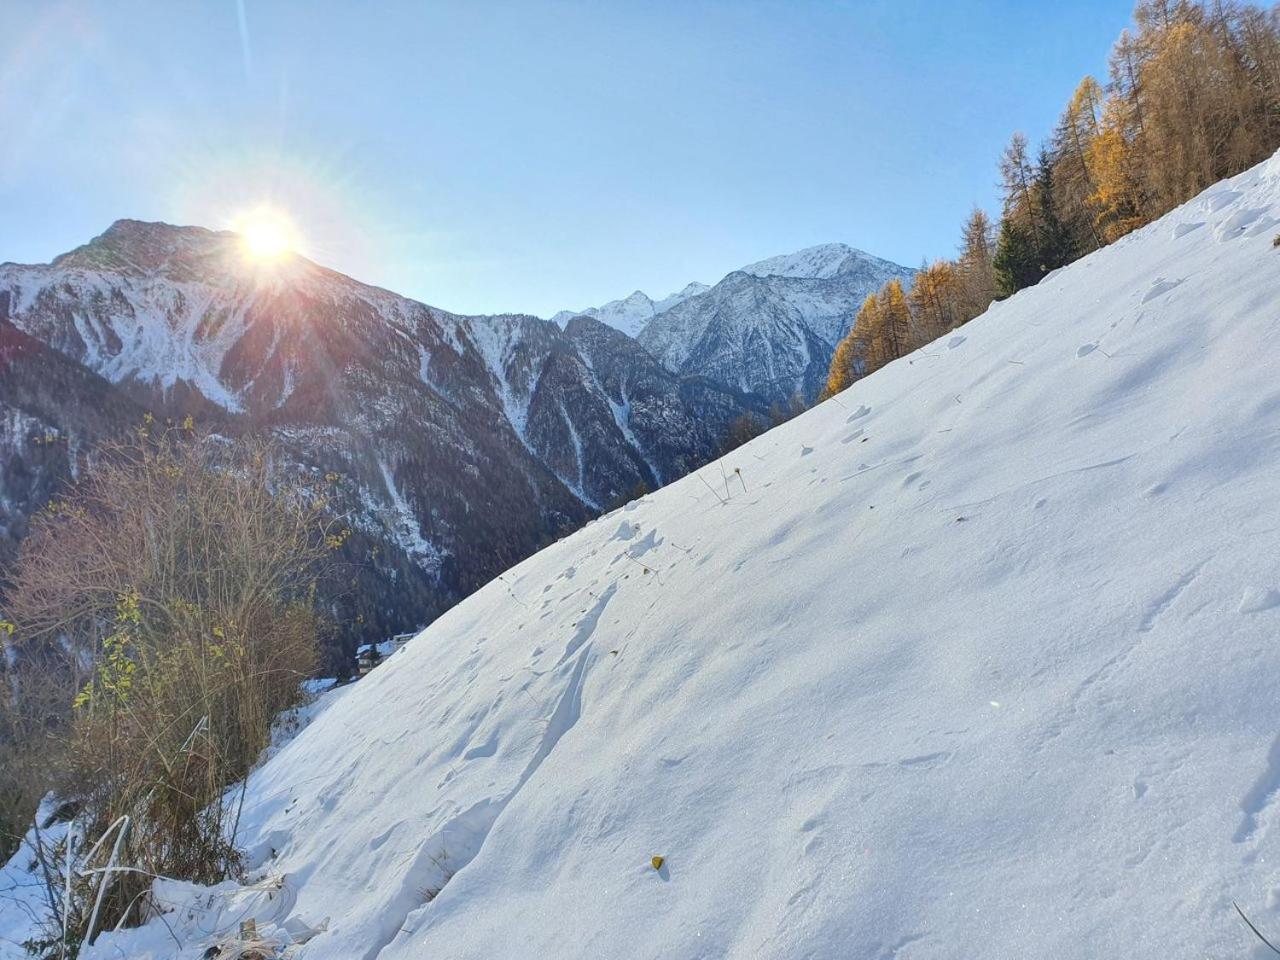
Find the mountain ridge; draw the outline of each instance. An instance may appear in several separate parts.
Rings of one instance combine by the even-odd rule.
[[[12,326],[105,382],[133,408],[178,421],[190,413],[202,427],[228,433],[267,431],[288,450],[292,470],[314,485],[331,473],[342,478],[326,495],[350,517],[365,555],[350,557],[368,576],[353,618],[376,637],[421,625],[516,560],[635,491],[672,479],[717,453],[736,417],[766,415],[760,400],[698,378],[681,378],[650,359],[641,364],[634,340],[602,336],[582,322],[568,331],[529,315],[460,316],[354,280],[293,254],[267,267],[244,259],[235,234],[125,220],[48,265],[0,265],[0,291]],[[10,438],[15,462],[34,463],[40,457],[35,426]],[[618,375],[613,353],[630,356],[631,376]]]

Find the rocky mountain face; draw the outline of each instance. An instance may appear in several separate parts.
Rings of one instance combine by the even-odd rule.
[[[246,261],[234,234],[121,220],[94,241],[45,265],[0,264],[0,562],[10,555],[31,514],[83,466],[95,443],[135,426],[145,413],[176,420],[191,414],[201,427],[221,433],[267,432],[279,442],[291,471],[325,492],[353,527],[350,588],[335,604],[368,637],[420,626],[518,560],[634,492],[673,480],[717,453],[734,418],[765,413],[760,399],[695,375],[673,374],[632,339],[587,316],[559,325],[529,316],[461,317],[361,283],[293,255],[266,268]]]
[[[772,403],[787,403],[797,395],[811,403],[824,385],[835,346],[850,329],[862,300],[895,276],[908,283],[914,271],[842,244],[825,244],[750,264],[727,275],[713,287],[695,283],[659,302],[638,291],[625,299],[580,312],[563,311],[552,318],[562,326],[573,315],[590,315],[638,339],[644,348],[675,373],[702,376],[760,396]]]
[[[601,306],[576,311],[568,310],[560,311],[550,319],[563,328],[575,316],[589,316],[632,337],[637,337],[646,324],[655,316],[688,299],[710,289],[707,285],[693,281],[680,290],[656,302],[639,289],[624,299],[612,301]]]
[[[18,542],[26,535],[31,517],[67,483],[78,476],[92,447],[116,433],[121,423],[137,423],[145,412],[106,380],[8,323],[8,296],[0,292],[0,569],[15,557]]]
[[[765,260],[733,272],[704,293],[691,297],[656,316],[638,335],[639,342],[675,373],[702,375],[784,404],[797,394],[809,403],[816,398],[825,382],[835,346],[852,325],[862,300],[894,277],[909,281],[914,271],[840,244],[828,244]]]

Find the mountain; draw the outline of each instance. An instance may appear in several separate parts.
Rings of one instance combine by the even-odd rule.
[[[79,476],[89,449],[118,433],[120,423],[139,423],[145,412],[103,378],[17,329],[8,320],[8,296],[0,293],[0,566],[15,559],[18,543],[26,535],[31,517],[54,497],[65,484]]]
[[[659,301],[654,301],[639,289],[624,299],[612,301],[601,306],[575,311],[567,310],[561,311],[552,317],[552,321],[563,328],[573,317],[587,316],[600,321],[632,337],[636,337],[646,324],[656,315],[711,288],[695,281],[688,284],[681,290]]]
[[[784,404],[797,394],[811,402],[824,386],[835,345],[847,333],[864,298],[894,277],[908,282],[915,272],[842,244],[827,244],[764,260],[731,273],[710,289],[674,305],[645,325],[638,335],[639,342],[674,372],[705,376]]]
[[[770,403],[788,403],[797,394],[810,403],[824,387],[834,347],[848,331],[864,298],[894,277],[909,283],[914,271],[836,242],[758,261],[729,274],[713,287],[695,282],[659,302],[640,291],[597,308],[559,312],[551,319],[562,327],[574,316],[590,316],[635,338],[673,372],[704,377],[758,395]]]
[[[675,479],[720,450],[730,422],[746,413],[763,416],[762,402],[722,386],[667,371],[630,339],[586,318],[566,328],[529,316],[459,316],[374,288],[293,255],[267,269],[246,261],[234,234],[121,220],[91,242],[45,265],[0,264],[0,297],[8,323],[0,332],[18,345],[0,393],[1,442],[8,453],[0,479],[0,523],[9,553],[27,518],[72,471],[76,460],[66,452],[136,426],[144,412],[177,422],[190,413],[201,427],[221,433],[268,432],[286,449],[291,471],[325,491],[357,533],[348,557],[359,571],[349,613],[374,637],[421,625],[510,565],[630,494]],[[74,387],[51,392],[46,368]],[[62,454],[43,446],[46,433],[65,442]]]
[[[307,728],[249,778],[240,822],[253,886],[200,890],[161,881],[157,897],[176,909],[141,929],[105,935],[85,959],[196,957],[250,915],[262,937],[308,936],[306,958],[704,957],[835,958],[1246,956],[1256,945],[1231,908],[1234,898],[1269,935],[1280,929],[1272,856],[1279,832],[1280,628],[1280,382],[1276,356],[1280,155],[1005,301],[918,355],[904,357],[723,459],[558,541],[458,605],[365,679],[339,693]]]

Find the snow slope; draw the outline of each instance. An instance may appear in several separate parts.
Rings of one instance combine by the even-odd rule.
[[[1273,159],[991,310],[962,329],[705,468],[541,551],[454,608],[327,710],[251,778],[243,821],[252,861],[290,893],[261,923],[325,928],[291,955],[312,960],[464,958],[1059,958],[1248,956],[1254,947],[1230,905],[1235,897],[1264,929],[1280,933],[1280,306],[1280,253],[1270,245],[1280,214],[1280,159]],[[103,938],[91,957],[200,957],[208,941],[182,912],[160,925]]]

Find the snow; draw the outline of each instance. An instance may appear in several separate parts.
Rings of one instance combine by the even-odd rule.
[[[772,257],[743,267],[742,272],[761,277],[771,276],[828,279],[835,277],[847,259],[867,256],[844,243],[829,243],[806,248],[791,254]]]
[[[50,796],[41,803],[35,818],[41,829],[29,830],[8,862],[0,867],[0,960],[30,960],[30,956],[23,947],[23,943],[46,932],[42,921],[48,914],[47,888],[37,855],[42,849],[50,859],[54,849],[66,839],[70,826],[67,820],[54,820],[57,804]]]
[[[420,524],[412,508],[396,485],[394,473],[390,465],[382,459],[377,460],[393,513],[397,521],[395,528],[391,533],[397,543],[423,568],[430,571],[438,571],[444,555],[440,548],[423,537]]]
[[[653,317],[677,305],[685,300],[711,289],[708,285],[693,281],[680,290],[658,301],[653,300],[639,289],[624,299],[612,301],[601,306],[579,310],[561,310],[550,319],[563,329],[574,316],[590,316],[634,338]]]
[[[663,484],[665,480],[661,471],[657,466],[647,455],[643,446],[635,435],[630,426],[631,414],[631,402],[624,383],[622,389],[622,395],[621,402],[616,401],[606,392],[602,391],[609,405],[614,421],[628,444],[634,449],[647,465],[659,485]]]
[[[894,277],[909,282],[913,271],[840,244],[828,244],[759,262],[731,273],[708,291],[658,315],[644,326],[637,338],[643,347],[673,372],[707,377],[755,393],[772,402],[788,403],[796,393],[813,397],[824,380],[831,353],[852,324],[862,300]]]
[[[507,419],[521,442],[533,452],[527,436],[528,409],[535,383],[513,384],[508,373],[510,359],[520,346],[525,327],[507,316],[472,318],[467,330],[493,379],[496,393]]]
[[[1280,275],[1269,233],[1248,230],[1280,209],[1280,160],[1271,160],[1078,263],[728,456],[544,549],[449,612],[334,703],[250,778],[242,824],[257,883],[276,882],[288,895],[262,907],[263,929],[315,933],[291,955],[308,960],[541,957],[819,958],[1248,956],[1254,944],[1230,905],[1236,898],[1263,930],[1280,931],[1280,643],[1280,358]],[[158,924],[105,937],[85,957],[200,957],[211,938],[177,913],[172,934]],[[1153,283],[1178,283],[1151,299]]]

